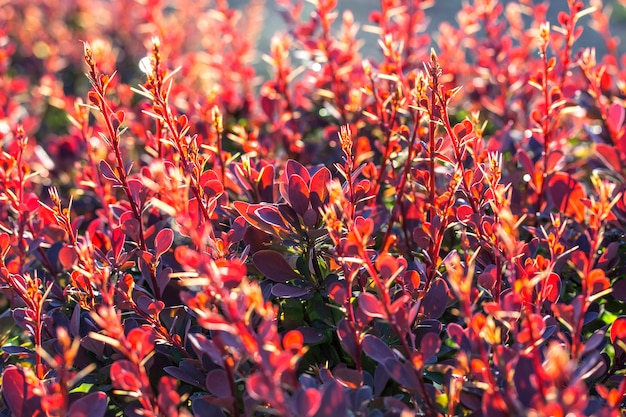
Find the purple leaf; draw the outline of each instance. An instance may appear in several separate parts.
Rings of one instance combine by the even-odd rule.
[[[227,417],[223,410],[207,401],[208,397],[201,397],[199,398],[195,398],[192,402],[192,409],[194,417]]]
[[[322,394],[315,388],[309,388],[304,390],[299,390],[293,397],[295,413],[296,416],[312,417],[319,410],[321,403],[322,398]]]
[[[447,306],[448,300],[448,287],[445,281],[441,279],[436,279],[432,284],[428,292],[422,301],[422,308],[423,314],[429,318],[436,319],[440,318]]]
[[[337,326],[337,334],[344,348],[351,357],[356,360],[357,354],[357,341],[355,338],[355,331],[354,324],[346,319],[347,318],[342,318],[339,322]]]
[[[372,318],[379,318],[386,319],[386,313],[384,309],[381,301],[377,299],[374,295],[363,291],[359,297],[359,306],[364,313],[368,316]]]
[[[98,391],[98,392],[91,393],[73,402],[70,407],[68,413],[68,417],[103,417],[107,409],[108,400],[107,395],[103,392]]]
[[[343,417],[348,415],[348,411],[345,396],[344,388],[335,380],[332,379],[325,383],[322,388],[322,395],[321,404],[316,416],[319,417]]]
[[[119,184],[120,182],[119,178],[111,167],[106,160],[101,160],[99,164],[100,171],[104,178],[114,182],[115,184]]]
[[[380,364],[383,364],[388,358],[396,359],[396,356],[392,350],[382,341],[378,337],[368,334],[363,338],[362,343],[362,347],[364,352],[371,358]]]
[[[288,284],[278,283],[272,286],[272,294],[277,297],[282,298],[298,298],[306,295],[311,292],[311,288],[307,287],[298,287]]]
[[[270,250],[259,250],[253,256],[253,262],[256,268],[265,276],[271,280],[277,282],[284,283],[290,280],[298,280],[303,278],[293,270],[280,253]]]
[[[421,341],[420,346],[420,351],[423,355],[424,359],[426,362],[438,353],[441,346],[441,341],[438,334],[430,332],[424,335]]]
[[[205,384],[207,391],[211,394],[217,397],[227,398],[232,396],[230,386],[227,382],[228,380],[228,376],[225,370],[221,369],[213,369],[207,374]]]

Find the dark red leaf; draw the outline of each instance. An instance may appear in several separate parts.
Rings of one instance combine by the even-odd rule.
[[[280,253],[270,250],[260,250],[255,253],[252,258],[254,264],[259,271],[266,277],[273,281],[285,283],[290,280],[295,280],[302,279],[302,276],[295,272]]]
[[[114,182],[114,184],[119,184],[120,182],[119,178],[111,167],[106,160],[101,160],[99,166],[101,173],[103,177],[109,180]]]
[[[135,205],[139,208],[143,206],[144,190],[144,185],[142,181],[136,178],[132,178],[127,180],[128,188]]]
[[[107,409],[108,399],[107,395],[103,392],[98,391],[89,394],[73,402],[68,411],[68,417],[103,417]]]
[[[275,206],[265,205],[258,208],[254,212],[258,218],[269,225],[274,227],[279,230],[288,231],[292,228],[289,225],[287,220],[281,215],[279,209]]]
[[[563,152],[557,150],[550,152],[547,160],[546,167],[546,172],[551,172],[556,171],[562,168],[561,164],[565,158]]]
[[[626,302],[626,278],[622,278],[617,281],[613,284],[612,291],[612,296],[618,300],[623,301],[621,302]]]
[[[299,175],[295,174],[289,177],[287,186],[288,188],[288,192],[289,202],[292,208],[301,216],[303,216],[309,206],[309,192],[307,183]]]
[[[587,284],[590,291],[590,295],[594,295],[607,289],[610,287],[610,281],[606,276],[604,271],[600,269],[593,269],[589,274],[587,278]]]
[[[496,274],[496,270],[495,265],[488,265],[482,273],[478,275],[478,283],[484,288],[491,292],[494,288],[497,279]]]
[[[293,175],[298,175],[308,184],[310,181],[310,175],[305,167],[297,161],[291,159],[287,161],[285,169],[286,178],[289,179]]]
[[[44,415],[41,406],[40,397],[36,395],[35,390],[41,390],[40,383],[36,378],[31,370],[25,370],[9,364],[2,374],[2,392],[5,404],[15,417],[38,417]]]
[[[257,180],[257,187],[259,196],[261,199],[261,201],[270,202],[270,203],[274,202],[274,165],[267,165],[263,167],[259,173],[259,176]]]
[[[340,365],[333,370],[333,374],[336,379],[343,385],[351,389],[355,390],[362,386],[364,380],[362,372],[355,369],[351,369],[345,366]]]
[[[462,139],[473,131],[473,127],[472,123],[468,120],[465,120],[460,123],[456,124],[453,129],[454,132],[458,139]]]
[[[606,342],[605,338],[606,334],[605,335],[605,330],[599,329],[590,336],[585,344],[584,349],[581,355],[598,350],[602,350]]]
[[[402,386],[411,391],[416,391],[419,385],[419,381],[412,363],[408,361],[403,364],[397,358],[388,358],[382,364],[389,375],[393,379]]]

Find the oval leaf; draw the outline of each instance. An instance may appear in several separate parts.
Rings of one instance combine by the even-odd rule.
[[[277,282],[284,283],[290,280],[303,279],[300,275],[294,271],[280,253],[270,250],[260,250],[255,253],[252,258],[255,267],[266,277],[273,281]]]

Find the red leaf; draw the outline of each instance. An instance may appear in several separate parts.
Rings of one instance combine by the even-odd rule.
[[[297,330],[292,330],[288,332],[283,336],[282,342],[284,350],[293,350],[298,351],[303,348],[304,339],[302,334]]]
[[[288,180],[288,192],[289,202],[292,208],[302,217],[308,208],[309,204],[309,190],[307,184],[300,176],[296,174],[297,175],[291,175]]]
[[[9,365],[2,374],[2,392],[5,404],[15,417],[34,417],[43,416],[40,397],[35,394],[35,388],[39,389],[40,382],[35,376],[31,370],[19,368],[13,365]]]
[[[63,267],[67,270],[71,270],[73,266],[78,260],[78,256],[75,251],[73,247],[63,246],[60,250],[58,256],[60,262]]]
[[[465,120],[460,123],[456,124],[453,129],[454,132],[458,139],[462,139],[473,131],[473,127],[472,123],[468,120]]]
[[[622,168],[622,165],[620,161],[619,154],[614,147],[604,143],[598,143],[594,145],[596,151],[595,153],[604,164],[610,169],[617,172],[621,172]]]
[[[559,170],[563,166],[559,166],[564,159],[564,153],[558,150],[557,150],[550,152],[550,153],[548,157],[545,169],[546,172],[551,172]]]
[[[549,301],[553,303],[557,302],[560,296],[561,282],[559,275],[553,272],[541,283],[540,288],[540,293],[542,297]]]
[[[312,209],[317,213],[328,201],[329,196],[328,185],[331,180],[331,174],[327,167],[323,167],[313,175],[310,181],[310,200]]]
[[[613,103],[610,107],[608,112],[607,123],[610,131],[613,135],[619,132],[624,122],[625,116],[625,110],[624,106],[617,103]]]
[[[474,212],[471,206],[467,204],[464,204],[459,206],[456,210],[456,214],[458,221],[464,224],[467,224]]]
[[[134,217],[132,211],[128,210],[121,215],[119,221],[120,227],[121,229],[127,237],[135,242],[139,242],[139,230],[140,232],[139,222]]]
[[[161,257],[161,255],[169,250],[173,242],[174,236],[174,232],[168,228],[163,229],[156,235],[154,245],[155,243],[155,256],[157,259]]]
[[[70,407],[68,413],[68,417],[103,417],[107,409],[108,398],[104,392],[97,392],[91,393],[73,402]]]
[[[610,334],[611,343],[615,344],[616,340],[619,340],[625,343],[626,339],[626,316],[619,316],[613,323],[611,327]]]
[[[265,401],[269,400],[273,398],[272,391],[268,385],[264,383],[262,375],[258,373],[255,373],[250,376],[246,382],[246,386],[248,392],[252,398],[258,401]]]
[[[138,356],[142,359],[150,353],[154,348],[155,335],[152,331],[145,328],[135,328],[130,331],[126,337],[132,348],[137,352]]]
[[[593,269],[587,278],[588,288],[590,292],[590,295],[594,295],[609,288],[610,286],[610,281],[606,276],[604,271],[600,269]]]
[[[553,174],[550,178],[548,183],[550,195],[555,206],[559,210],[572,217],[579,222],[584,221],[585,215],[585,206],[582,201],[586,196],[583,186],[570,175],[566,173],[559,172]]]
[[[260,250],[255,253],[252,258],[254,264],[262,274],[273,281],[285,283],[290,280],[299,279],[303,279],[300,275],[294,271],[280,253],[270,250]]]
[[[128,391],[135,392],[139,391],[142,386],[141,382],[136,375],[136,371],[133,364],[127,360],[119,360],[112,363],[110,370],[110,376],[114,387]]]

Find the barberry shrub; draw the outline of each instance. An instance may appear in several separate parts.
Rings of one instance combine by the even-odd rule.
[[[337,0],[250,2],[244,10],[230,9],[226,1],[80,1],[55,4],[38,0],[15,0],[0,8],[0,263],[3,416],[337,416],[621,416],[624,412],[626,349],[626,58],[611,31],[609,15],[624,15],[624,3],[567,0],[555,21],[548,22],[548,2],[480,0],[466,1],[453,20],[429,27],[428,0],[383,0],[362,28],[350,11],[337,12]],[[265,13],[282,12],[287,30],[274,34],[269,47],[257,44]],[[580,48],[578,41],[592,30],[601,36],[598,48]],[[270,75],[257,78],[255,60],[263,49]],[[362,30],[378,35],[378,44],[362,48]]]

